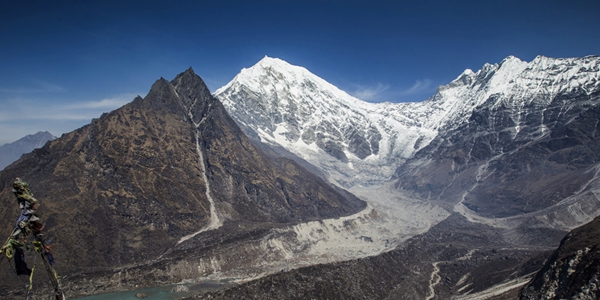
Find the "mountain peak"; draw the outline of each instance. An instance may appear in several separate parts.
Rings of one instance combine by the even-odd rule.
[[[285,61],[278,58],[268,57],[270,56],[265,55],[256,65],[266,65],[278,63],[281,63],[290,64],[286,62]]]
[[[506,62],[510,62],[514,61],[521,62],[521,61],[518,57],[511,55],[508,56],[501,61],[500,65],[504,64]]]
[[[198,86],[203,89],[207,88],[203,80],[196,74],[192,68],[192,66],[185,71],[177,75],[177,76],[169,83],[175,87],[185,85],[192,87],[198,87]]]
[[[449,85],[455,84],[468,85],[472,83],[475,78],[476,74],[470,69],[465,69],[457,78],[452,81]]]
[[[226,85],[216,90],[214,94],[217,95],[231,87],[236,86],[244,86],[252,90],[260,90],[278,93],[282,92],[287,93],[298,93],[309,94],[317,92],[325,92],[331,97],[338,99],[342,99],[346,102],[358,103],[365,102],[351,96],[303,67],[290,64],[282,59],[265,56],[264,58],[249,68],[243,68],[235,78]]]
[[[193,67],[189,67],[188,69],[183,72],[179,73],[170,83],[174,86],[185,84],[200,85],[205,85],[202,79],[196,74],[192,68]]]
[[[250,76],[255,75],[258,73],[263,73],[268,72],[264,70],[275,70],[286,75],[297,74],[304,74],[308,73],[312,75],[309,71],[302,67],[295,66],[281,59],[266,56],[249,68],[243,68],[240,74],[247,73],[244,75]]]
[[[48,141],[56,139],[57,138],[47,131],[40,131],[34,134],[30,134],[12,143],[8,143],[0,146],[0,170],[1,170],[21,157],[22,154],[27,153],[35,149],[43,146]]]
[[[308,70],[302,67],[293,65],[282,59],[265,56],[253,66],[249,68],[244,70],[252,69],[256,69],[260,70],[265,69],[275,69],[281,72],[298,73],[309,73],[312,75]]]
[[[182,73],[185,73],[196,74],[191,66],[187,69],[187,70]]]
[[[150,91],[144,99],[152,99],[156,97],[161,99],[166,97],[167,94],[172,94],[172,96],[176,97],[176,95],[169,81],[161,77],[161,78],[155,81],[151,87]]]

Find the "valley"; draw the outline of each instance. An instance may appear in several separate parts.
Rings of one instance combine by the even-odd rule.
[[[486,64],[477,72],[466,70],[422,103],[370,103],[356,99],[301,67],[267,56],[212,94],[191,68],[170,81],[157,79],[147,96],[96,119],[89,125],[46,144],[0,173],[0,182],[6,187],[17,174],[35,183],[44,199],[50,234],[58,237],[56,253],[79,252],[78,258],[67,256],[56,268],[65,276],[64,289],[75,295],[88,295],[174,284],[191,286],[208,282],[227,282],[228,288],[206,291],[189,297],[196,299],[264,299],[264,295],[279,299],[333,298],[354,299],[514,299],[568,232],[594,219],[600,212],[600,58],[592,57],[557,59],[540,56],[528,63],[511,56],[497,64]],[[0,212],[6,224],[14,212],[4,207]],[[1,286],[3,293],[18,293],[7,284]],[[81,232],[68,231],[67,223],[83,228]],[[11,192],[5,187],[1,195],[9,197]]]

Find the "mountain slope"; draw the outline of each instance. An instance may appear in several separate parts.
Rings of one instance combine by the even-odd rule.
[[[520,299],[598,299],[600,295],[599,285],[600,275],[600,216],[591,222],[572,231],[562,240],[559,248],[549,258],[541,269],[521,292]]]
[[[504,238],[499,230],[490,226],[479,224],[473,224],[458,214],[454,214],[433,227],[426,233],[413,237],[397,248],[380,255],[324,265],[315,265],[274,274],[226,289],[197,296],[190,299],[367,299],[492,299],[487,297],[477,297],[478,293],[485,291],[497,284],[514,281],[523,282],[524,277],[543,266],[544,259],[527,249],[510,249],[511,241]]]
[[[281,146],[326,171],[333,180],[346,187],[350,187],[354,185],[385,182],[392,176],[396,166],[405,159],[411,156],[434,136],[434,131],[422,127],[418,120],[401,112],[404,107],[413,107],[420,108],[420,104],[406,104],[398,108],[391,104],[371,104],[354,98],[301,67],[293,66],[279,59],[266,57],[252,67],[243,70],[229,83],[215,92],[215,96],[221,100],[228,111],[249,136],[260,139],[264,142]]]
[[[56,138],[51,133],[47,132],[40,132],[32,135],[28,135],[12,143],[5,144],[0,147],[0,170],[1,170],[21,157],[22,154],[30,152],[35,149],[41,147],[48,141],[52,140]]]
[[[461,103],[472,101],[470,109],[459,109],[444,124],[435,139],[396,171],[397,187],[404,191],[429,199],[437,199],[458,205],[453,208],[463,213],[492,218],[500,218],[533,213],[559,205],[570,204],[568,213],[551,214],[545,225],[568,230],[588,221],[600,212],[594,193],[597,189],[597,167],[600,162],[598,136],[600,114],[600,60],[597,56],[574,59],[553,59],[541,56],[528,64],[510,56],[497,65],[487,65],[476,73],[466,72],[449,85],[441,88],[427,103],[432,106],[455,99]]]
[[[290,160],[284,159],[273,161],[250,143],[217,100],[213,98],[201,79],[190,68],[170,82],[162,78],[156,81],[145,98],[138,97],[122,108],[103,115],[90,124],[63,136],[28,154],[8,169],[0,173],[0,196],[12,200],[11,183],[18,176],[29,182],[42,206],[39,210],[46,225],[47,234],[55,240],[54,250],[60,274],[70,276],[69,289],[73,292],[81,288],[95,290],[84,280],[106,275],[109,281],[124,268],[139,266],[146,273],[129,284],[155,285],[174,282],[156,272],[157,264],[180,263],[206,253],[198,253],[199,249],[245,243],[266,234],[272,228],[352,214],[364,208],[364,202],[348,194],[341,195],[335,189]],[[7,205],[0,209],[4,228],[11,228],[18,215],[17,207]],[[99,285],[94,288],[123,289],[125,276],[108,285]],[[186,278],[197,278],[200,267],[195,273]],[[188,245],[199,243],[194,249]],[[79,272],[91,272],[84,276]]]

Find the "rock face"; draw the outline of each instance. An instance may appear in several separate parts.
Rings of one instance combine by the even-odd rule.
[[[575,195],[580,196],[579,205],[570,208],[578,211],[570,216],[554,214],[548,224],[557,228],[568,229],[590,220],[600,212],[591,190],[596,188],[588,183],[597,181],[597,168],[600,161],[599,125],[600,115],[600,59],[596,57],[573,59],[553,59],[540,56],[529,64],[511,57],[496,65],[487,65],[476,73],[466,72],[450,84],[442,88],[427,102],[432,106],[454,99],[461,107],[471,99],[474,104],[465,109],[457,110],[456,114],[442,125],[437,136],[396,171],[397,187],[421,197],[459,203],[460,208],[488,218],[502,218],[540,211],[556,205]]]
[[[57,138],[48,132],[40,132],[32,135],[28,135],[12,143],[6,144],[0,146],[0,170],[4,169],[5,167],[14,162],[21,157],[24,153],[28,153],[37,148],[41,147],[48,141],[52,140]]]
[[[145,272],[152,273],[154,269],[147,264],[164,255],[165,260],[177,246],[220,230],[216,237],[237,236],[236,241],[273,227],[353,214],[365,207],[365,203],[348,194],[342,195],[329,185],[288,159],[272,160],[252,145],[218,101],[212,97],[202,80],[190,68],[170,82],[162,78],[156,81],[145,98],[138,97],[118,110],[103,115],[92,123],[51,142],[27,155],[0,174],[0,196],[8,202],[0,210],[3,228],[11,228],[19,213],[11,191],[11,183],[17,176],[30,183],[36,197],[41,203],[40,213],[46,225],[46,232],[55,242],[54,250],[60,275],[69,275],[85,271],[93,279],[94,269],[110,275],[118,268],[129,267],[146,263]],[[217,238],[204,241],[203,248],[229,242]],[[152,285],[152,278],[142,276],[137,283]],[[194,249],[188,249],[183,259],[194,255]],[[70,282],[76,282],[78,277],[73,275]],[[114,283],[113,290],[121,283]]]
[[[600,216],[593,221],[570,232],[562,241],[558,249],[554,252],[520,294],[520,299],[600,299]]]

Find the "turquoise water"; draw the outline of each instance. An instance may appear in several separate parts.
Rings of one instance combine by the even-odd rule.
[[[176,286],[174,285],[129,291],[108,293],[99,295],[80,297],[71,299],[78,300],[112,300],[110,299],[119,300],[140,300],[136,296],[137,293],[143,293],[147,295],[146,300],[172,300],[179,299],[183,297],[187,297],[205,292],[221,289],[232,285],[233,284],[214,282],[207,283],[204,283],[191,285],[187,285],[189,292],[172,293],[172,289]],[[70,299],[67,294],[67,299]]]

